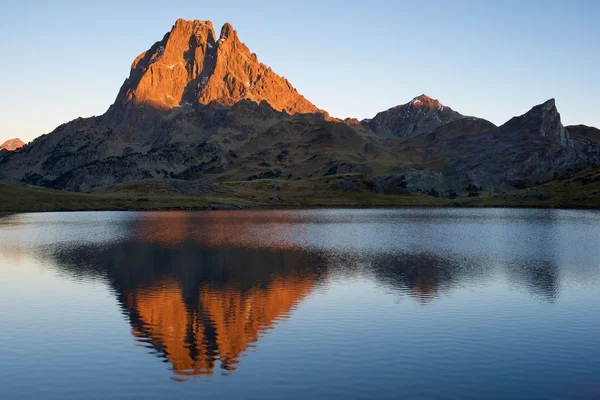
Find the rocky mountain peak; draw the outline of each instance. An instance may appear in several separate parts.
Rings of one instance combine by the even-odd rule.
[[[10,151],[14,151],[19,149],[25,145],[24,141],[23,143],[19,138],[14,138],[6,141],[0,145],[0,151],[3,150]]]
[[[542,103],[535,106],[523,116],[544,116],[554,118],[560,118],[560,114],[558,112],[556,105],[555,99],[550,99]]]
[[[108,111],[110,120],[117,123],[127,118],[128,114],[140,107],[149,107],[156,110],[165,111],[188,105],[194,106],[214,102],[231,105],[245,98],[258,103],[265,101],[274,109],[292,114],[301,113],[321,113],[327,116],[325,112],[319,109],[298,93],[289,81],[273,72],[271,68],[259,62],[256,54],[250,52],[247,46],[240,41],[237,33],[231,24],[227,23],[222,27],[218,41],[212,23],[208,21],[178,19],[170,31],[162,39],[136,58],[132,65],[129,77],[125,80],[115,102]]]
[[[225,23],[222,28],[221,31],[220,36],[220,40],[226,40],[230,38],[234,40],[238,40],[237,36],[237,32],[230,23]]]
[[[431,132],[438,127],[449,122],[462,118],[463,116],[449,107],[445,106],[436,99],[434,99],[424,94],[414,98],[409,102],[389,109],[379,113],[373,118],[366,122],[371,129],[382,136],[392,136],[404,138],[411,138],[427,132]]]
[[[414,98],[411,102],[406,104],[412,107],[416,107],[428,109],[436,109],[440,107],[445,107],[436,99],[434,99],[424,94]]]
[[[534,107],[526,113],[509,121],[505,125],[508,129],[517,132],[526,132],[551,138],[563,146],[570,147],[572,144],[569,133],[562,124],[560,114],[556,106],[554,99],[550,99],[545,102]]]

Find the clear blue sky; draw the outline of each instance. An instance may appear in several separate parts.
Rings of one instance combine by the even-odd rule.
[[[134,58],[163,36],[178,18],[212,20],[218,30],[224,22],[231,22],[241,38],[262,61],[287,78],[311,101],[335,116],[364,118],[425,93],[464,114],[480,116],[498,124],[527,111],[534,105],[555,97],[565,125],[580,123],[600,127],[600,1],[509,0],[497,1],[324,1],[171,1],[34,1],[22,0],[0,5],[0,52],[0,141],[16,136],[28,141],[76,117],[103,114],[114,100]]]

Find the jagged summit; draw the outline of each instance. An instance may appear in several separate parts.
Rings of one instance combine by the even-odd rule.
[[[410,102],[405,105],[397,106],[401,107],[409,105],[413,107],[417,107],[429,109],[445,108],[445,106],[439,102],[439,100],[430,97],[424,94],[416,97]]]
[[[379,113],[373,118],[366,122],[371,129],[381,135],[386,136],[405,138],[411,138],[433,130],[442,125],[464,117],[463,115],[442,104],[437,100],[424,94],[414,98],[409,102],[389,109]]]
[[[545,102],[535,106],[525,114],[515,117],[499,128],[501,134],[513,132],[519,132],[519,134],[533,134],[551,138],[563,146],[568,147],[572,145],[567,129],[562,125],[560,113],[558,111],[555,103],[555,99],[550,99]]]
[[[226,40],[227,38],[231,37],[237,40],[237,31],[234,30],[233,26],[229,23],[225,23],[222,28],[221,30],[220,39]]]
[[[292,114],[301,113],[326,113],[315,106],[301,95],[297,91],[286,79],[273,72],[271,68],[259,62],[256,54],[250,52],[247,46],[239,40],[236,30],[229,23],[223,24],[218,40],[212,22],[208,21],[178,19],[170,31],[162,39],[136,58],[131,67],[130,75],[123,84],[114,104],[110,108],[108,113],[111,120],[121,120],[130,112],[140,106],[149,107],[159,110],[168,110],[187,105],[207,104],[214,102],[230,105],[244,99],[248,99],[258,103],[265,101],[274,109]]]

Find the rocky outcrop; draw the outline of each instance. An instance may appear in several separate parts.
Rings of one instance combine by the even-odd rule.
[[[425,95],[422,95],[415,98],[409,103],[395,107],[379,113],[372,119],[363,121],[364,124],[381,136],[386,137],[412,138],[424,133],[430,132],[440,126],[452,121],[463,118],[461,114],[442,104],[437,100],[431,98]]]
[[[17,138],[13,138],[15,139],[10,139],[6,141],[2,144],[0,146],[0,151],[4,150],[9,151],[14,151],[19,149],[25,145],[26,144],[19,139]]]
[[[142,107],[165,111],[188,105],[208,104],[214,101],[228,106],[245,99],[258,103],[266,101],[273,109],[291,114],[304,113],[325,113],[303,97],[286,79],[278,75],[269,67],[259,62],[256,54],[250,52],[247,46],[239,40],[237,33],[231,25],[227,23],[222,28],[218,39],[211,21],[187,21],[180,18],[163,39],[136,58],[131,67],[130,75],[124,83],[113,105],[108,112],[108,119],[114,124],[126,120],[135,109]]]
[[[513,118],[499,128],[495,133],[498,136],[513,136],[521,140],[529,138],[547,137],[551,141],[566,147],[572,147],[572,142],[567,131],[562,124],[560,116],[556,107],[554,98],[534,107],[528,112],[521,116]]]

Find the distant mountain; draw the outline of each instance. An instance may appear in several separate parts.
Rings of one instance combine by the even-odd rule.
[[[15,152],[0,151],[0,179],[72,191],[109,191],[114,185],[135,183],[136,187],[158,187],[142,183],[160,182],[161,193],[205,193],[212,185],[227,182],[246,182],[255,188],[280,187],[278,182],[300,180],[323,188],[332,176],[355,176],[335,182],[335,190],[350,191],[361,189],[379,193],[418,192],[437,197],[476,196],[486,193],[500,193],[533,186],[600,163],[597,129],[585,127],[564,127],[554,101],[550,100],[498,127],[484,119],[464,116],[426,95],[415,97],[411,102],[379,113],[371,120],[334,120],[298,93],[289,82],[261,63],[239,39],[235,30],[227,23],[217,39],[211,22],[178,20],[166,36],[137,58],[113,105],[102,116],[75,120],[62,125]]]
[[[436,128],[449,122],[463,118],[463,115],[442,104],[438,100],[422,95],[414,98],[411,102],[398,106],[389,109],[379,113],[371,119],[363,121],[371,130],[384,137],[412,138],[424,133],[430,132]]]
[[[26,144],[19,139],[17,138],[13,138],[15,139],[10,139],[6,141],[2,144],[0,146],[0,151],[4,150],[9,151],[14,151],[18,149],[19,149],[25,145]]]

